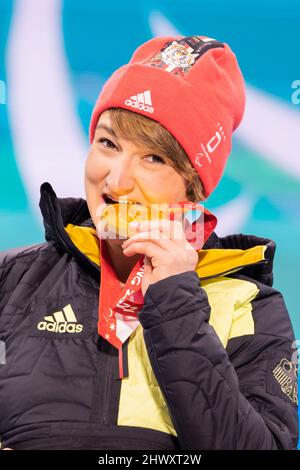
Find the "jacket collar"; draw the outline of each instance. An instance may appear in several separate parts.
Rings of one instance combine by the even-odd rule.
[[[63,252],[67,252],[76,258],[80,265],[89,272],[94,279],[99,283],[99,275],[100,271],[99,266],[90,260],[73,242],[68,234],[65,227],[69,224],[80,225],[87,223],[87,225],[93,226],[87,204],[86,200],[79,198],[58,198],[49,182],[45,182],[40,187],[40,200],[39,205],[43,218],[43,223],[45,230],[45,240],[54,242],[58,250]]]
[[[58,198],[49,182],[41,184],[40,191],[41,195],[39,204],[43,218],[43,222],[45,229],[45,240],[54,242],[58,248],[69,253],[76,258],[81,265],[99,282],[100,278],[99,244],[95,227],[90,215],[86,200],[81,198]],[[252,235],[236,234],[220,237],[214,231],[199,252],[199,260],[196,270],[201,279],[208,279],[219,275],[232,273],[238,271],[268,285],[273,286],[273,263],[276,246],[273,240]]]

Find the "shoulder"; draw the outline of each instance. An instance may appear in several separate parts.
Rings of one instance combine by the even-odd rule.
[[[18,271],[22,276],[22,272],[32,265],[35,261],[35,260],[39,259],[39,261],[47,263],[56,250],[53,242],[42,242],[42,243],[23,246],[12,248],[5,251],[0,251],[0,283],[2,284],[9,275],[13,273],[17,276]]]
[[[294,333],[291,320],[283,293],[279,290],[258,280],[242,274],[234,273],[231,277],[243,283],[251,283],[252,286],[255,286],[256,291],[256,295],[250,299],[251,310],[255,326],[255,330],[256,334],[260,334],[279,337],[292,341],[295,341]]]
[[[42,242],[44,243],[28,245],[16,247],[4,251],[0,251],[0,266],[3,266],[13,261],[17,258],[24,256],[32,255],[35,252],[41,247],[48,243],[46,242]]]
[[[282,292],[257,280],[241,274],[235,273],[235,278],[242,282],[249,282],[257,288],[256,295],[239,306],[235,312],[233,324],[231,328],[231,336],[226,347],[227,352],[239,378],[240,384],[247,391],[251,385],[257,388],[260,383],[264,385],[264,394],[268,396],[277,395],[293,406],[297,407],[297,385],[296,387],[298,369],[297,362],[298,349],[292,322]],[[280,377],[285,377],[285,380],[291,380],[291,393],[287,393],[287,390],[280,389]],[[249,326],[245,331],[245,324]]]

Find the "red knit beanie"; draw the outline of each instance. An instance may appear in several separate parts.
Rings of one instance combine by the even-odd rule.
[[[106,82],[98,98],[92,113],[89,132],[91,144],[93,140],[95,131],[100,115],[104,110],[117,107],[137,112],[158,122],[170,132],[182,146],[199,175],[203,185],[205,199],[214,190],[221,178],[229,155],[231,151],[232,133],[239,125],[243,116],[245,105],[245,83],[235,55],[227,44],[204,36],[176,37],[156,37],[146,42],[137,48],[129,63],[116,70]]]

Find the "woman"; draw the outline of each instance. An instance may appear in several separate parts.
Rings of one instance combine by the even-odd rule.
[[[0,368],[1,420],[2,447],[19,449],[296,449],[298,439],[297,394],[297,368],[292,325],[281,293],[272,288],[272,268],[275,246],[274,241],[252,235],[236,234],[221,238],[213,231],[215,219],[208,211],[204,212],[204,228],[203,243],[198,251],[188,239],[184,226],[173,220],[151,220],[134,227],[127,240],[103,236],[101,223],[103,204],[135,202],[144,206],[204,201],[220,182],[231,147],[231,135],[241,121],[246,101],[243,78],[235,57],[228,45],[204,36],[153,38],[138,48],[129,63],[117,70],[104,86],[93,111],[90,127],[90,149],[85,168],[85,199],[57,198],[49,183],[42,184],[40,206],[44,221],[46,242],[1,253],[0,264],[0,333],[6,347],[6,364]]]

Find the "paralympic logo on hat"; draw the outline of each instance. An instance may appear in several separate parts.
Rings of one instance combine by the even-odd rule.
[[[201,146],[202,152],[198,152],[195,157],[195,162],[199,167],[203,166],[203,160],[209,162],[207,163],[211,163],[212,161],[211,155],[212,155],[222,142],[222,138],[225,142],[226,136],[222,125],[218,121],[217,125],[217,129],[213,136],[209,139],[209,141],[205,144],[201,141]]]

